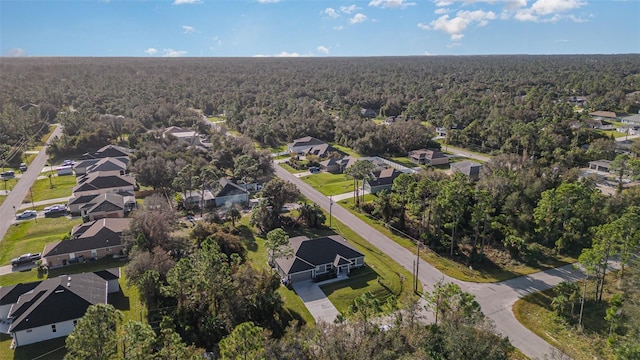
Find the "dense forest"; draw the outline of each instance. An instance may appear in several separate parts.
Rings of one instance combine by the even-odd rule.
[[[448,131],[444,142],[492,154],[478,182],[432,169],[396,178],[391,192],[382,192],[371,201],[357,200],[357,209],[418,240],[440,254],[475,268],[521,263],[539,266],[551,255],[579,256],[602,293],[607,260],[615,256],[626,266],[632,264],[638,244],[640,190],[624,188],[622,179],[639,177],[638,143],[628,155],[616,155],[614,138],[578,124],[593,110],[637,113],[640,107],[640,55],[524,56],[250,59],[0,58],[0,156],[11,164],[19,163],[21,151],[47,132],[49,123],[63,123],[65,132],[48,149],[55,156],[78,155],[112,142],[137,149],[129,165],[139,184],[174,194],[213,187],[222,176],[234,176],[250,182],[259,178],[267,180],[272,171],[269,151],[256,149],[255,142],[272,148],[302,136],[312,136],[351,148],[363,155],[403,155],[416,148],[439,145],[432,141],[437,126]],[[142,324],[129,324],[117,331],[137,331],[151,336],[136,351],[150,355],[173,337],[184,358],[195,352],[180,341],[223,354],[237,352],[234,337],[255,339],[253,351],[270,358],[392,358],[398,353],[407,358],[505,358],[510,349],[506,341],[497,341],[473,299],[453,288],[436,288],[449,296],[459,312],[441,313],[443,321],[434,327],[414,324],[415,304],[404,304],[391,333],[372,323],[369,307],[389,314],[397,304],[380,304],[367,296],[357,300],[347,322],[331,328],[309,329],[293,325],[295,317],[287,312],[277,291],[279,278],[246,265],[246,247],[233,222],[241,215],[235,207],[227,210],[232,226],[212,217],[185,234],[178,223],[178,215],[164,199],[153,196],[132,217],[133,224],[126,240],[130,260],[126,271],[129,281],[137,286],[148,309],[171,309],[150,314],[148,321],[162,330],[157,337]],[[265,184],[262,195],[268,200],[252,214],[251,223],[264,235],[288,221],[272,211],[298,194],[277,179]],[[614,197],[601,194],[594,178],[585,177],[575,168],[595,159],[612,159],[620,185]],[[172,125],[191,128],[207,136],[213,147],[201,150],[162,136],[159,129]],[[201,115],[220,117],[240,135],[232,137],[213,131]],[[372,109],[379,119],[398,116],[403,120],[385,127],[362,116],[362,109]],[[306,227],[322,222],[319,208],[304,208]],[[584,109],[577,109],[567,99],[576,95],[588,98]],[[348,176],[361,181],[368,175],[353,171]],[[636,303],[626,302],[629,312],[637,311]],[[295,330],[299,337],[286,336]]]

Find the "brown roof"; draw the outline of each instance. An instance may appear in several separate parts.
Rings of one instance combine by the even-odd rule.
[[[590,115],[596,117],[613,118],[617,118],[618,116],[615,112],[607,111],[596,111],[589,114]]]

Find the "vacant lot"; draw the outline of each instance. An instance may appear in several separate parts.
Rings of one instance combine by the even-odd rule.
[[[353,180],[349,179],[343,174],[333,174],[322,172],[324,173],[315,174],[303,177],[301,179],[311,186],[325,195],[335,195],[354,191],[353,190]]]
[[[55,175],[50,178],[37,179],[31,188],[31,194],[28,193],[22,203],[27,203],[31,202],[31,195],[33,196],[33,201],[35,202],[71,196],[73,187],[76,185],[76,178],[72,175],[59,176]]]

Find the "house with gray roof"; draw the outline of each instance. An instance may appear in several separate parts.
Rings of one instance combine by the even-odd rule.
[[[638,114],[631,115],[623,117],[622,117],[620,121],[625,124],[638,125],[640,126],[640,113]]]
[[[369,178],[365,179],[364,188],[365,192],[372,194],[378,193],[383,190],[391,190],[394,181],[402,172],[397,170],[393,168],[384,168],[386,169],[377,170],[372,172]]]
[[[111,269],[98,272],[69,275],[62,275],[58,277],[26,284],[19,284],[0,288],[0,303],[3,309],[10,308],[7,312],[0,313],[3,324],[9,324],[8,328],[3,327],[2,331],[12,336],[14,344],[17,347],[66,336],[73,331],[77,321],[85,314],[88,307],[100,303],[105,304],[108,300],[108,294],[119,291],[118,280],[120,276],[119,269]]]
[[[248,204],[249,198],[249,193],[248,189],[241,185],[229,179],[221,178],[220,181],[220,189],[215,195],[215,205],[219,207],[228,204],[234,204],[238,203],[241,204],[243,203]]]
[[[105,194],[100,194],[91,199],[90,201],[79,207],[80,213],[82,217],[91,221],[103,218],[123,218],[136,207],[135,195],[128,193],[103,193]]]
[[[110,192],[134,191],[136,183],[134,178],[128,175],[113,174],[111,173],[94,172],[78,178],[78,183],[72,190],[74,196],[77,197],[85,195],[100,194]]]
[[[335,272],[338,274],[348,273],[353,269],[364,266],[364,255],[358,251],[341,236],[336,235],[311,239],[305,236],[300,236],[289,239],[290,244],[293,249],[293,256],[287,258],[283,257],[275,259],[274,263],[279,275],[290,283],[313,279],[319,275]]]
[[[330,145],[323,141],[313,137],[308,136],[303,138],[295,139],[292,143],[288,144],[288,153],[291,153],[301,155],[308,155],[310,154],[315,155],[321,158],[326,156],[333,152],[340,152],[334,148]]]
[[[409,151],[408,156],[413,163],[420,165],[429,165],[433,166],[440,165],[445,165],[449,163],[449,157],[440,151],[436,149],[421,149],[417,150]]]
[[[83,155],[85,159],[97,159],[109,157],[128,157],[132,152],[132,150],[127,148],[115,145],[107,145],[92,153],[86,153]]]
[[[42,255],[43,263],[50,268],[55,268],[92,259],[97,259],[118,254],[120,254],[124,247],[122,240],[122,235],[125,230],[129,228],[130,219],[126,218],[105,218],[92,221],[74,227],[71,233],[71,239],[59,241],[45,245]]]
[[[462,173],[468,177],[472,180],[478,180],[480,176],[480,172],[482,168],[482,164],[470,161],[463,161],[451,163],[450,169],[453,174],[457,172]]]

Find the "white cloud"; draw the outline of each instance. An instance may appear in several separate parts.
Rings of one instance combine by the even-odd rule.
[[[190,34],[196,31],[194,27],[185,25],[182,26],[182,27],[185,34]]]
[[[367,20],[367,16],[361,13],[357,13],[353,18],[349,19],[349,23],[351,24],[355,24],[364,22]]]
[[[257,0],[258,3],[266,4],[267,3],[277,3],[281,0]]]
[[[190,4],[198,4],[202,2],[199,0],[174,0],[173,4],[175,5]]]
[[[279,54],[275,56],[278,57],[300,57],[300,54],[295,52],[291,53],[284,51]]]
[[[565,16],[561,15],[571,10],[577,9],[587,4],[583,1],[579,0],[538,0],[529,8],[523,8],[516,11],[514,18],[520,21],[549,22],[555,22],[563,18],[566,18],[575,22],[583,22],[588,20],[571,15]]]
[[[253,55],[252,57],[270,57],[269,55],[259,54],[255,54],[257,55]]]
[[[24,57],[27,55],[25,50],[21,48],[13,48],[11,49],[10,49],[4,53],[4,56],[9,57]]]
[[[143,51],[149,55],[154,55],[159,51],[155,48],[149,48]]]
[[[342,6],[340,7],[340,11],[347,14],[350,14],[355,11],[359,9],[361,9],[355,5],[351,5],[349,6]]]
[[[370,1],[369,6],[387,8],[399,8],[403,9],[407,7],[416,5],[416,3],[414,2],[405,2],[405,0],[374,0]]]
[[[333,29],[337,31],[340,31],[344,29],[345,28],[341,25],[337,25],[339,26],[334,26]]]
[[[480,10],[473,11],[459,11],[453,19],[448,15],[444,15],[433,21],[428,26],[419,22],[418,27],[427,30],[440,30],[448,33],[453,41],[459,40],[465,35],[461,34],[471,25],[476,23],[478,27],[488,25],[488,21],[496,19],[496,15],[491,11],[487,12]]]
[[[454,1],[452,0],[443,0],[439,1],[436,1],[435,5],[438,7],[443,7],[452,5]]]
[[[321,53],[325,54],[329,54],[330,51],[329,50],[327,47],[321,45],[317,47],[316,50]]]
[[[181,57],[187,54],[187,51],[181,50],[176,50],[169,48],[163,50],[163,57]]]
[[[445,14],[450,12],[451,10],[447,8],[439,8],[434,11],[435,14]]]
[[[323,12],[323,13],[332,18],[336,18],[340,16],[336,10],[332,8],[326,8]]]

